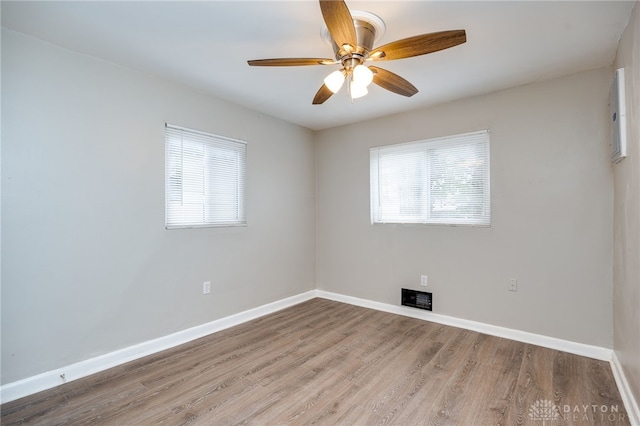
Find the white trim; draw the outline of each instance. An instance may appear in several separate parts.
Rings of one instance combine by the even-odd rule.
[[[0,403],[4,403],[54,387],[66,382],[72,381],[179,345],[312,299],[317,297],[363,307],[466,329],[505,338],[546,347],[588,357],[611,362],[613,372],[632,425],[639,425],[638,419],[640,414],[620,365],[612,349],[578,343],[541,335],[448,316],[397,305],[393,305],[320,290],[311,290],[306,292],[175,333],[102,355],[64,367],[4,385],[0,387]],[[65,379],[60,379],[63,374]]]
[[[457,327],[495,336],[537,345],[609,362],[611,361],[613,351],[607,348],[579,343],[542,335],[527,332],[469,320],[452,317],[427,311],[420,310],[399,305],[393,305],[345,295],[318,290],[317,295],[318,297],[405,316],[434,322],[446,325]]]
[[[614,350],[612,357],[611,364],[613,374],[627,413],[631,426],[640,426],[640,408],[637,401],[635,399],[632,392],[623,369]]]
[[[48,389],[58,386],[64,383],[82,378],[105,370],[188,342],[231,327],[315,298],[316,294],[315,289],[307,292],[293,296],[197,326],[92,358],[4,385],[0,386],[0,403],[4,403]]]

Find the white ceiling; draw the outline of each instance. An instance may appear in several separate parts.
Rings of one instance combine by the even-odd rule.
[[[375,64],[404,77],[419,89],[419,93],[410,98],[397,95],[373,85],[368,95],[351,103],[343,90],[321,105],[311,105],[312,100],[324,77],[339,66],[281,67],[248,67],[247,59],[290,57],[332,57],[331,47],[319,37],[323,22],[318,2],[313,0],[264,1],[170,1],[1,2],[2,25],[66,48],[187,85],[249,108],[316,130],[374,118],[608,65],[613,62],[619,39],[635,2],[597,1],[347,1],[349,9],[373,12],[386,22],[386,32],[376,45],[415,35],[451,29],[466,29],[467,43],[447,50],[413,58],[382,62]]]

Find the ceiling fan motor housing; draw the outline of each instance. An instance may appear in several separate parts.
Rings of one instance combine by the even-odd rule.
[[[384,34],[386,27],[383,20],[376,15],[369,12],[361,11],[351,11],[356,34],[357,44],[355,50],[351,50],[347,47],[343,46],[338,46],[333,40],[326,27],[322,28],[322,37],[331,44],[337,60],[342,62],[345,68],[352,68],[361,63],[366,59],[373,48],[375,42]]]

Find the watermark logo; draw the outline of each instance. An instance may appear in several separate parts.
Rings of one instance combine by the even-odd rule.
[[[618,405],[600,405],[594,404],[564,405],[558,406],[552,400],[538,400],[529,407],[528,417],[533,421],[542,421],[544,426],[547,422],[559,421],[561,420],[576,423],[592,423],[622,421],[626,420],[625,412],[620,412]]]
[[[542,421],[544,426],[546,421],[552,421],[560,419],[560,412],[558,407],[552,401],[548,400],[539,400],[530,406],[528,415],[531,420],[538,421]]]

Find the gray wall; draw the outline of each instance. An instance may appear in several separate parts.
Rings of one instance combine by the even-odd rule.
[[[311,131],[233,105],[171,83],[49,45],[17,33],[2,30],[2,384],[13,381],[175,332],[314,288],[314,178],[314,145]],[[165,122],[248,141],[248,227],[238,228],[164,230],[164,126]],[[213,294],[202,296],[202,282],[211,280]]]
[[[616,62],[616,68],[624,67],[626,83],[627,129],[627,158],[614,166],[614,242],[613,289],[614,349],[624,371],[636,401],[640,402],[640,55],[640,7],[637,1],[629,22],[620,42]]]
[[[419,288],[420,274],[429,275],[429,290],[434,294],[434,312],[603,347],[612,347],[612,172],[609,160],[608,92],[611,70],[606,68],[386,118],[323,131],[317,134],[317,243],[316,264],[318,288],[390,304],[399,304],[401,287]],[[486,128],[491,130],[491,151],[492,225],[488,228],[412,225],[371,225],[369,213],[369,147],[474,131]],[[508,278],[518,279],[518,292],[507,292]]]
[[[313,133],[305,129],[232,105],[181,86],[2,30],[2,384],[7,383],[194,326],[315,288],[397,305],[401,286],[420,289],[418,275],[427,273],[435,302],[434,312],[615,349],[629,378],[640,378],[638,326],[640,221],[638,121],[630,122],[630,157],[612,170],[609,160],[608,93],[612,69],[602,69],[373,121]],[[370,225],[369,220],[369,147],[477,130],[491,129],[492,227]],[[164,122],[245,140],[249,142],[248,227],[164,231]],[[637,114],[638,86],[638,7],[617,54],[619,63],[631,68],[631,114]],[[506,292],[509,277],[519,280],[519,292]],[[204,280],[213,282],[213,295],[201,295]],[[631,379],[637,397],[640,393],[640,382]]]

